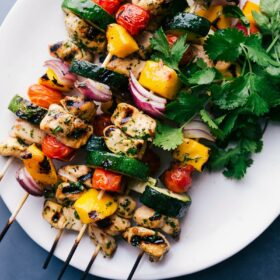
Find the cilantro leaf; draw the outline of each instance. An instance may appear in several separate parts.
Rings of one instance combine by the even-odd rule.
[[[204,106],[209,98],[208,96],[204,95],[196,95],[186,92],[180,92],[176,99],[168,104],[166,108],[166,115],[169,119],[174,121],[180,124],[188,121],[196,115]]]
[[[229,28],[225,29],[216,31],[213,35],[209,35],[208,39],[206,41],[205,45],[205,49],[210,59],[215,60],[221,60],[231,62],[236,61],[239,56],[240,56],[242,52],[241,43],[244,43],[246,39],[244,33],[235,28]]]
[[[240,19],[240,20],[245,27],[249,27],[250,25],[249,21],[244,14],[241,9],[237,6],[232,5],[228,5],[223,7],[223,14],[227,17],[237,18]]]
[[[259,116],[263,115],[269,111],[268,105],[266,101],[260,96],[259,97],[258,93],[254,92],[255,93],[251,93],[248,99],[246,104],[246,108],[247,108],[256,115]]]
[[[204,109],[203,108],[200,112],[200,116],[202,120],[210,129],[212,133],[216,136],[220,138],[223,138],[223,133],[220,129],[216,123],[212,118],[208,112]]]
[[[212,68],[204,68],[204,69],[197,71],[189,78],[188,77],[188,81],[190,84],[203,85],[212,83],[215,78],[216,74],[215,70]]]
[[[258,27],[259,27],[263,34],[271,34],[271,27],[270,22],[268,17],[261,13],[255,12],[257,11],[252,11],[252,14],[255,20]]]
[[[260,0],[260,7],[262,12],[269,16],[272,16],[279,12],[280,12],[280,1],[278,0]]]
[[[179,145],[183,142],[183,135],[182,128],[174,128],[158,122],[157,125],[155,137],[152,143],[156,146],[168,151],[173,150]]]
[[[172,47],[170,47],[166,36],[162,28],[160,28],[155,34],[153,38],[150,40],[152,49],[156,51],[154,55],[152,57],[156,60],[161,60],[168,66],[173,69],[177,71],[179,71],[179,64],[183,56],[187,49],[188,49],[189,45],[184,42],[186,42],[187,34],[183,35],[176,41]]]

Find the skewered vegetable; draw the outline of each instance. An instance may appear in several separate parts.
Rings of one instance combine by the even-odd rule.
[[[16,116],[33,124],[38,125],[39,125],[42,120],[47,113],[47,110],[34,104],[18,95],[14,96],[9,105],[9,110],[16,114]]]
[[[55,168],[51,160],[46,156],[44,154],[39,148],[38,149],[34,143],[33,145],[29,146],[21,157],[22,157],[23,162],[25,167],[27,171],[31,176],[34,180],[45,185],[51,185],[56,183],[58,178],[57,175]]]
[[[80,119],[70,114],[60,106],[55,104],[52,104],[49,109],[48,113],[40,123],[40,128],[47,133],[54,136],[61,142],[65,145],[77,149],[83,145],[87,143],[87,141],[92,134],[93,130],[92,126],[86,124]]]
[[[108,44],[107,48],[109,53],[116,56],[120,58],[124,58],[129,55],[139,50],[139,48],[136,42],[126,30],[125,28],[120,25],[116,24],[110,24],[108,27],[106,34],[108,42]]]
[[[92,136],[87,143],[86,148],[87,151],[93,151],[97,150],[104,151],[108,151],[108,149],[105,142],[104,138],[99,136]]]
[[[136,206],[136,201],[131,197],[130,196],[122,195],[123,196],[118,196],[118,204],[117,215],[123,218],[128,219],[132,218],[137,205]]]
[[[178,146],[176,150],[174,151],[173,156],[176,159],[184,163],[186,163],[192,166],[197,170],[201,172],[202,167],[207,161],[209,157],[209,148],[192,139],[185,138],[182,144]]]
[[[105,170],[100,168],[96,168],[94,172],[92,182],[92,186],[94,189],[110,191],[111,192],[120,192],[122,188],[122,176],[113,172]]]
[[[96,222],[114,214],[116,211],[118,206],[114,199],[110,195],[106,194],[103,195],[102,198],[98,199],[99,191],[95,190],[96,189],[91,189],[86,192],[74,203],[74,207],[76,210],[82,222],[85,224]]]
[[[246,1],[246,2],[242,10],[245,16],[246,16],[250,23],[250,29],[251,33],[257,33],[258,31],[258,29],[256,25],[256,22],[253,16],[253,11],[258,12],[260,12],[260,6],[257,4],[251,1]]]
[[[94,2],[100,6],[106,11],[110,14],[112,15],[113,14],[117,11],[120,4],[121,0],[94,0]]]
[[[121,155],[119,155],[104,151],[90,151],[87,156],[87,163],[89,166],[98,167],[118,173],[131,177],[137,178],[140,180],[147,180],[149,172],[148,166],[140,161],[132,158]]]

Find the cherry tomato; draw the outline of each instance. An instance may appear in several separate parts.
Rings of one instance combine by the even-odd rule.
[[[137,34],[146,27],[149,21],[150,17],[149,12],[138,6],[131,4],[125,4],[120,7],[116,15],[116,19],[117,23],[124,27],[131,35],[135,35]]]
[[[168,189],[174,192],[178,193],[182,193],[187,191],[190,187],[192,183],[192,179],[191,175],[194,170],[194,168],[190,165],[184,165],[174,164],[171,168],[171,169],[166,170],[161,177],[161,180]]]
[[[70,160],[74,153],[74,149],[70,147],[68,147],[56,139],[55,137],[47,135],[43,140],[42,145],[42,150],[45,155],[50,158],[65,161]]]
[[[93,0],[93,2],[94,2],[100,6],[110,14],[112,15],[113,14],[118,10],[121,0]]]
[[[142,161],[148,165],[150,169],[150,174],[152,175],[156,174],[159,170],[160,166],[160,159],[158,155],[150,149],[147,149],[142,159]]]
[[[239,22],[236,26],[236,28],[243,32],[245,36],[248,36],[248,31],[246,27],[240,23]]]
[[[122,187],[121,186],[122,175],[109,171],[102,169],[98,168],[96,169],[95,170],[93,175],[92,184],[93,188],[98,189],[115,192],[120,192]]]
[[[170,34],[168,34],[166,35],[167,39],[168,42],[170,47],[172,47],[177,40],[178,40],[178,36],[176,35]]]
[[[56,103],[54,104],[59,104],[61,99],[63,99],[63,98],[62,94],[58,91],[53,89],[51,89],[43,85],[33,84],[35,85],[30,86],[28,90],[28,95],[29,97],[31,102],[41,107],[45,108],[49,108],[50,105]]]
[[[94,134],[97,136],[103,136],[103,132],[106,127],[111,125],[112,124],[111,120],[111,116],[108,114],[103,114],[96,116],[93,124],[94,130]]]

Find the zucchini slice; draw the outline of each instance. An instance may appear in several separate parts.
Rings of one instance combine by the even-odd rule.
[[[173,30],[186,31],[203,37],[207,35],[210,29],[211,25],[210,21],[209,21],[205,18],[195,15],[191,13],[187,13],[181,12],[174,16],[174,18],[167,24],[167,28],[171,30]]]
[[[149,172],[149,167],[145,164],[138,160],[121,155],[115,154],[109,152],[103,151],[92,151],[88,153],[87,160],[87,165],[95,167],[98,167],[118,173],[144,181],[148,180]]]
[[[145,205],[153,209],[157,212],[164,215],[172,217],[177,217],[181,218],[185,215],[187,210],[191,203],[191,197],[185,194],[178,194],[170,191],[166,189],[150,185],[147,185],[144,192],[140,197],[140,201]]]
[[[44,118],[48,111],[44,108],[38,106],[25,99],[18,95],[17,95],[13,97],[13,98],[10,102],[8,109],[21,119],[25,120],[35,125],[39,125],[43,118]]]
[[[62,4],[62,9],[65,10],[69,10],[75,14],[88,22],[98,28],[104,31],[107,27],[110,24],[115,22],[115,19],[101,7],[95,3],[91,0],[64,0]]]
[[[86,150],[89,151],[108,151],[105,141],[103,137],[96,136],[92,136],[88,141],[86,146]]]
[[[121,74],[107,69],[86,61],[78,60],[74,60],[76,61],[73,61],[70,68],[70,72],[74,73],[80,76],[94,80],[98,82],[103,83],[107,85],[113,90],[120,91],[129,89],[128,88],[128,78],[125,76]]]

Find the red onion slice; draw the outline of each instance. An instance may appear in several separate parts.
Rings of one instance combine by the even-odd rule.
[[[76,80],[77,80],[77,76],[69,71],[69,66],[65,63],[59,60],[49,60],[45,62],[44,66],[45,66],[49,68],[55,73],[58,78],[59,82],[66,86],[73,87]]]
[[[109,86],[105,85],[105,84],[94,81],[90,79],[86,79],[86,80],[80,82],[76,81],[75,86],[82,94],[91,99],[98,102],[106,102],[111,100],[112,98],[112,93]]]
[[[189,123],[186,124],[183,129],[184,137],[189,138],[201,138],[206,139],[210,141],[215,142],[215,138],[211,133],[207,125],[202,122],[202,121],[198,119],[194,119]]]
[[[34,180],[25,168],[22,168],[17,171],[16,176],[17,181],[18,181],[22,188],[30,194],[34,196],[43,196],[43,187]]]
[[[142,86],[137,80],[135,76],[134,76],[132,72],[130,72],[130,83],[139,93],[141,95],[150,101],[166,104],[167,102],[167,100],[165,98],[159,97],[152,93],[148,91],[143,87]]]

